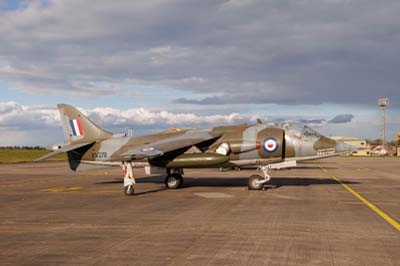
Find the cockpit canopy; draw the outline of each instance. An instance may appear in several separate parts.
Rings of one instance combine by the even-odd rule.
[[[286,134],[290,135],[299,139],[319,138],[323,135],[318,132],[315,130],[303,124],[286,124],[282,125],[282,127],[285,131]]]

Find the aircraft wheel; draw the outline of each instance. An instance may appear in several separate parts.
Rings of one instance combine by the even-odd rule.
[[[181,187],[183,183],[183,179],[181,175],[177,174],[171,174],[167,176],[165,180],[165,184],[167,189],[176,189]]]
[[[125,186],[124,189],[124,193],[126,196],[130,196],[134,195],[134,187],[131,185],[127,185],[129,186]]]
[[[248,189],[251,190],[260,190],[264,187],[264,183],[261,182],[265,179],[258,175],[252,175],[249,179],[248,185]]]

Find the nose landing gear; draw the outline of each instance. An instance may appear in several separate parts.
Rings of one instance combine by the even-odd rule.
[[[268,165],[258,168],[263,172],[263,177],[259,175],[253,175],[249,178],[248,187],[249,190],[259,190],[263,189],[265,184],[269,181],[270,181],[271,177],[268,173],[270,168],[270,166]]]

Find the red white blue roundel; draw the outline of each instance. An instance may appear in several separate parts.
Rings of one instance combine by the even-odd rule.
[[[269,137],[270,138],[266,138],[263,142],[263,148],[266,152],[271,153],[273,153],[277,151],[279,147],[279,145],[276,139],[275,138]]]

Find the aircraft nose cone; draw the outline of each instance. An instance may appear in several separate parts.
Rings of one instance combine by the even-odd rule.
[[[357,149],[357,148],[351,145],[345,143],[341,141],[338,141],[337,140],[335,150],[336,148],[336,153],[352,153],[358,150]]]

